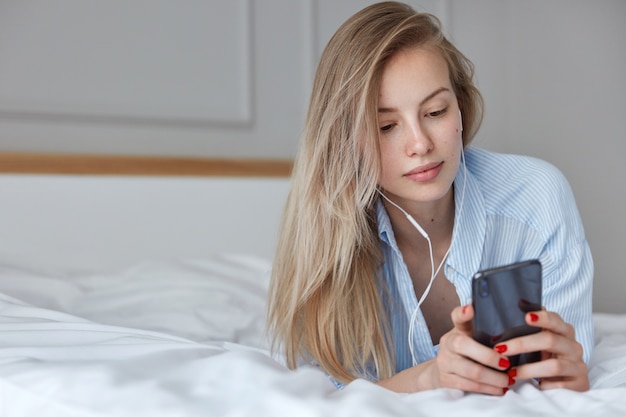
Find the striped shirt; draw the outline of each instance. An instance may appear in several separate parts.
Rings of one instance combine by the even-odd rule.
[[[547,310],[559,313],[564,320],[575,327],[577,340],[584,348],[584,360],[588,363],[593,349],[592,294],[593,262],[572,191],[567,181],[558,169],[546,162],[530,157],[500,154],[470,147],[465,150],[466,170],[461,167],[454,181],[455,193],[456,215],[450,251],[444,269],[445,276],[455,286],[461,305],[466,304],[471,297],[471,280],[476,271],[530,259],[539,259],[542,265],[543,277],[543,304]],[[408,340],[409,321],[417,303],[411,278],[395,239],[390,220],[381,201],[377,205],[378,230],[384,256],[381,278],[388,291],[385,304],[391,322],[398,372],[413,366]],[[412,343],[418,363],[436,358],[438,345],[434,345],[422,313],[418,311]]]

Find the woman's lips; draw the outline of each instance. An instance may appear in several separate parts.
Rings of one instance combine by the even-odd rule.
[[[442,168],[443,162],[438,162],[436,163],[431,163],[417,168],[412,170],[406,174],[404,176],[414,181],[419,182],[426,182],[431,180],[437,177]]]

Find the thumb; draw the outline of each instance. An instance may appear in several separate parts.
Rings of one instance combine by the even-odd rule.
[[[473,329],[472,320],[474,316],[474,310],[472,304],[465,304],[467,305],[457,307],[452,310],[451,317],[452,321],[455,328],[460,331],[467,334],[471,334]]]

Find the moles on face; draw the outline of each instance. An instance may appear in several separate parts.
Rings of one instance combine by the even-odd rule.
[[[461,120],[458,103],[450,81],[447,63],[435,48],[415,47],[399,51],[387,62],[383,70],[379,94],[378,115],[382,169],[380,185],[383,190],[399,204],[416,209],[423,205],[439,204],[443,201],[451,201],[452,184],[459,168],[462,143],[461,134]]]

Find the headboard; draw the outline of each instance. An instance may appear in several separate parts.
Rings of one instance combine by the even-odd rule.
[[[2,199],[0,222],[0,262],[48,269],[55,268],[84,270],[120,267],[149,258],[204,257],[218,252],[243,253],[272,258],[282,210],[288,191],[291,160],[261,160],[82,155],[0,153],[0,195]]]

